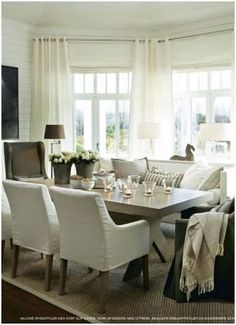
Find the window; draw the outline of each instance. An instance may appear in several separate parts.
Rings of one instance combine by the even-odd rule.
[[[119,157],[122,158],[126,157],[128,152],[128,140],[129,118],[130,102],[131,80],[131,72],[120,72],[74,73],[73,77],[74,91],[74,110],[76,147],[76,151],[82,148],[98,150],[101,156]]]
[[[198,147],[199,138],[198,137],[199,127],[201,123],[231,123],[231,117],[232,97],[231,93],[232,85],[232,71],[229,69],[220,69],[216,70],[190,71],[173,71],[173,104],[175,125],[174,128],[174,153],[183,155],[187,143],[191,143],[196,147]]]

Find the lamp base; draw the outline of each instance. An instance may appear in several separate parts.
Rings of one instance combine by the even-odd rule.
[[[229,159],[228,154],[228,143],[226,142],[212,141],[208,141],[207,140],[205,149],[206,155],[206,157],[208,161],[220,161],[224,160]]]
[[[57,144],[60,144],[62,142],[59,140],[55,140],[51,142],[51,154],[53,154],[53,146]],[[53,167],[51,162],[51,178],[53,178]]]

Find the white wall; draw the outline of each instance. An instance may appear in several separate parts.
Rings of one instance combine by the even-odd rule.
[[[18,67],[19,89],[19,141],[29,141],[30,119],[31,102],[32,60],[32,38],[33,26],[31,25],[18,22],[12,20],[2,19],[2,65]]]

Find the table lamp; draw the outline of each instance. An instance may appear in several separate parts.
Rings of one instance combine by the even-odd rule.
[[[63,139],[65,138],[64,127],[63,125],[57,125],[55,124],[51,125],[47,124],[45,128],[45,129],[44,139],[51,139],[55,141],[51,142],[51,153],[53,153],[53,145],[58,144],[60,144],[60,140],[58,139]]]
[[[143,139],[149,139],[149,145],[150,153],[153,154],[153,139],[156,139],[161,138],[162,134],[162,128],[160,123],[146,122],[144,123],[139,123],[138,128],[138,138]]]
[[[220,141],[224,142],[232,140],[232,128],[230,123],[203,123],[205,124],[200,124],[200,128],[199,132],[200,138],[201,140],[206,142],[209,141],[210,143],[210,147],[206,147],[206,151],[207,153],[211,152],[211,157],[209,158],[214,159],[215,157],[215,142],[219,142]]]
[[[49,139],[53,140],[51,143],[51,154],[53,154],[53,146],[56,144],[61,144],[60,139],[65,139],[64,126],[60,124],[47,124],[45,128],[44,140],[45,139]],[[53,177],[52,163],[51,166],[51,177]]]

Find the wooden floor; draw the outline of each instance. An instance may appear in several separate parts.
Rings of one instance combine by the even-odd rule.
[[[78,317],[71,314],[35,296],[4,281],[2,281],[2,323],[89,323],[86,321],[82,320]]]

